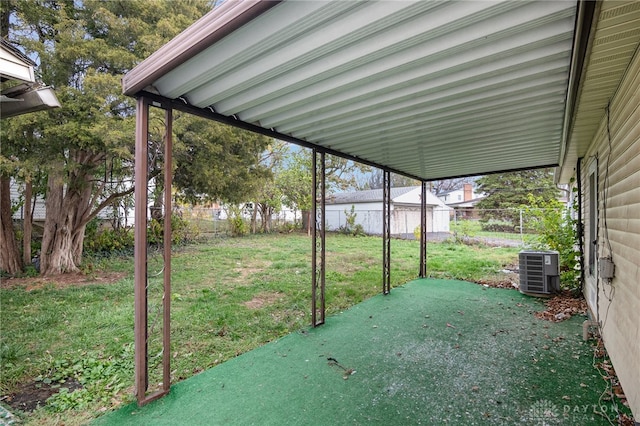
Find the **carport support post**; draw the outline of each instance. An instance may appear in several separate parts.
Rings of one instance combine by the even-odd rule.
[[[390,292],[390,197],[390,171],[386,170],[383,170],[383,245],[383,294],[388,295]]]
[[[422,181],[421,186],[421,213],[420,236],[420,263],[419,278],[426,278],[427,274],[426,266],[427,260],[427,181]]]
[[[135,392],[139,406],[143,404],[148,386],[147,353],[147,291],[146,287],[147,279],[147,177],[148,133],[148,123],[149,105],[145,97],[137,98],[136,130],[135,141],[135,220],[134,277],[134,292],[135,302],[134,325],[135,347]]]
[[[313,148],[312,199],[312,211],[315,218],[311,221],[313,235],[312,248],[312,326],[315,327],[325,323],[325,227],[325,203],[326,199],[325,194],[325,153],[317,150]]]
[[[134,278],[134,319],[135,375],[134,379],[136,399],[140,407],[168,393],[170,388],[170,305],[171,283],[171,215],[172,211],[171,198],[172,176],[172,109],[165,110],[165,156],[164,173],[165,185],[164,202],[163,255],[164,259],[163,278],[163,334],[162,338],[163,352],[163,377],[162,390],[147,396],[148,382],[148,324],[147,259],[148,149],[148,133],[149,101],[141,96],[137,101],[135,155],[135,219]]]
[[[171,291],[171,256],[172,234],[171,224],[172,222],[172,150],[172,122],[173,118],[172,109],[165,110],[165,141],[164,164],[164,227],[163,231],[164,255],[163,296],[163,389],[164,394],[169,391],[171,382],[170,373],[171,348],[170,343],[170,313]]]

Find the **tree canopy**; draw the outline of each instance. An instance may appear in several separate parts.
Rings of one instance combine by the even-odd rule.
[[[181,113],[175,120],[174,131],[176,138],[174,184],[180,195],[185,201],[195,204],[204,201],[214,201],[219,200],[230,203],[238,203],[248,201],[247,196],[256,192],[260,182],[271,178],[272,174],[268,167],[260,163],[260,157],[271,141],[268,137],[229,126]]]
[[[390,178],[390,187],[406,187],[420,185],[420,182],[411,178],[402,175],[391,173]],[[366,189],[379,189],[383,188],[383,171],[380,169],[375,169],[371,171],[369,178],[366,183]]]
[[[42,244],[41,267],[43,273],[56,273],[76,270],[81,260],[85,225],[101,210],[132,190],[132,169],[134,138],[134,99],[122,96],[120,82],[123,74],[211,9],[212,1],[186,0],[134,0],[123,2],[91,0],[11,0],[2,2],[2,20],[7,29],[9,40],[36,62],[39,79],[54,88],[62,105],[60,109],[3,120],[0,172],[4,187],[10,178],[30,183],[36,175],[45,177],[41,195],[45,195],[47,212]],[[258,140],[245,137],[217,126],[205,133],[215,144],[228,139],[232,141],[233,147],[223,152],[226,163],[238,166],[236,159],[253,160],[255,155],[243,146],[246,141],[254,152],[262,149]],[[163,137],[160,126],[151,126],[151,155],[160,160]],[[224,172],[218,175],[237,184],[252,171],[247,165],[237,173]],[[176,128],[186,137],[191,135],[188,130],[201,125],[194,119],[186,119]],[[232,198],[231,184],[226,183],[215,189]],[[185,160],[201,164],[192,155]],[[214,136],[216,130],[227,136]],[[13,258],[19,258],[19,253],[12,253]],[[152,120],[161,119],[152,113]],[[3,257],[1,268],[6,270]],[[150,177],[158,171],[150,170]],[[182,172],[178,182],[184,181]]]
[[[483,176],[477,179],[478,190],[487,196],[477,203],[477,208],[481,210],[481,217],[486,222],[491,220],[498,221],[503,221],[513,225],[519,223],[519,209],[524,205],[528,205],[530,194],[545,202],[558,197],[559,191],[553,182],[553,171],[549,169],[536,169],[500,174],[495,174]]]

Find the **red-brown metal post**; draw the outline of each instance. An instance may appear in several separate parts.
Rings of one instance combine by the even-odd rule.
[[[421,214],[420,237],[420,263],[419,278],[426,278],[427,274],[427,227],[427,182],[422,180],[421,189]]]
[[[147,235],[147,166],[148,144],[148,122],[149,106],[145,97],[137,98],[136,130],[135,139],[135,215],[134,282],[135,311],[134,315],[135,355],[135,393],[139,404],[143,403],[148,385],[147,354]]]
[[[383,294],[388,295],[390,292],[390,206],[391,202],[390,173],[388,170],[383,170],[383,251]]]
[[[325,279],[326,273],[325,256],[326,252],[325,223],[325,205],[326,201],[325,180],[325,153],[314,149],[312,157],[312,210],[314,217],[311,225],[313,234],[312,247],[312,326],[317,326],[325,323]]]
[[[170,324],[171,280],[171,256],[172,234],[171,224],[172,214],[172,127],[173,114],[171,109],[165,110],[165,141],[164,164],[164,176],[165,180],[164,189],[164,204],[165,208],[163,236],[164,244],[164,272],[163,277],[164,281],[163,296],[163,391],[168,392],[171,384],[170,369],[170,347]]]

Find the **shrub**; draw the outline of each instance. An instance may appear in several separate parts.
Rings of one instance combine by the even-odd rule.
[[[197,226],[184,219],[178,215],[172,215],[171,220],[171,239],[172,243],[178,245],[191,243],[196,241],[199,234]],[[163,244],[164,218],[160,219],[152,219],[149,223],[147,237],[149,245],[159,245]]]
[[[134,235],[133,228],[121,228],[113,229],[111,228],[99,229],[91,227],[87,233],[85,233],[84,250],[89,254],[107,255],[129,253],[134,247]],[[172,236],[172,243],[176,245],[190,243],[196,241],[200,231],[193,225],[179,216],[173,215],[171,220]],[[164,220],[153,219],[148,223],[147,238],[148,245],[159,245],[163,244],[163,238]]]
[[[300,229],[299,225],[293,222],[284,222],[276,226],[277,232],[282,233],[291,233],[296,231]]]
[[[243,236],[248,234],[249,227],[248,226],[242,217],[238,216],[233,217],[229,217],[228,219],[230,230],[231,236]]]
[[[558,250],[560,262],[560,274],[561,287],[565,289],[574,289],[580,285],[579,279],[580,275],[579,265],[580,253],[576,248],[577,240],[577,221],[571,217],[570,210],[564,207],[561,202],[555,199],[546,201],[539,197],[529,195],[529,206],[522,206],[531,219],[530,226],[536,231],[537,235],[529,240],[531,248],[539,250]]]
[[[517,231],[517,226],[512,223],[512,222],[493,219],[487,220],[480,220],[482,230],[490,232],[507,232],[511,233]]]
[[[471,240],[475,235],[473,224],[470,220],[459,220],[451,225],[455,242],[461,244],[467,244],[471,243]]]
[[[362,225],[360,224],[356,224],[357,213],[355,213],[355,207],[356,206],[352,205],[350,211],[345,209],[344,211],[345,215],[345,225],[339,227],[338,232],[345,235],[358,236],[365,236],[366,234]]]
[[[126,251],[134,248],[134,236],[132,228],[125,228],[113,229],[109,228],[98,231],[97,228],[91,230],[85,234],[84,245],[84,250],[89,253],[98,254],[108,254]]]

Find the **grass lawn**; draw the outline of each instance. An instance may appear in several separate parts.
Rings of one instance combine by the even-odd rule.
[[[98,414],[133,398],[133,258],[86,259],[88,274],[74,281],[67,278],[3,280],[0,296],[2,315],[0,344],[1,370],[0,393],[7,397],[35,380],[42,388],[83,386],[74,393],[63,391],[42,407],[22,418],[27,424],[82,423]],[[178,249],[172,259],[172,379],[176,382],[308,325],[310,321],[310,237],[298,234],[272,234],[233,239],[219,239]],[[327,240],[327,280],[326,297],[328,314],[336,313],[381,292],[381,238],[328,235]],[[500,270],[517,262],[517,248],[494,248],[431,242],[428,247],[428,270],[431,277],[470,280],[505,280]],[[392,240],[392,287],[416,278],[419,265],[419,247],[416,241]],[[158,254],[149,258],[149,306],[152,331],[150,339],[150,365],[159,365],[161,355],[155,351],[154,336],[160,337],[155,323],[160,320],[161,276],[154,276],[163,266]]]
[[[522,235],[518,232],[509,232],[487,231],[482,229],[482,226],[479,220],[459,220],[455,223],[451,223],[452,230],[458,233],[462,237],[507,240],[520,242],[525,244],[531,242],[534,238],[536,234],[526,233]]]

